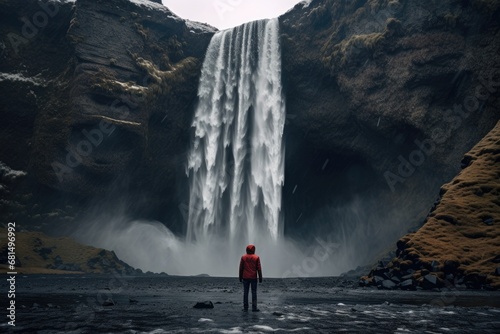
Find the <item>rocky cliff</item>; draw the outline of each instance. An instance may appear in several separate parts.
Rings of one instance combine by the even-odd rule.
[[[462,171],[450,182],[441,187],[439,200],[429,214],[424,225],[417,232],[406,235],[397,242],[397,257],[386,263],[382,263],[371,271],[369,276],[361,279],[360,285],[374,285],[384,288],[414,289],[418,286],[424,288],[476,288],[496,289],[500,287],[500,131],[500,121],[474,148],[465,155],[462,161]]]
[[[280,18],[282,25],[283,67],[287,101],[285,206],[288,231],[303,233],[316,229],[324,233],[336,232],[348,236],[343,242],[352,243],[353,251],[367,254],[381,250],[386,241],[397,233],[404,234],[408,228],[420,226],[441,185],[451,179],[459,170],[461,157],[492,128],[499,118],[500,60],[499,7],[498,1],[314,1],[299,5]],[[317,225],[305,224],[312,221]]]
[[[122,200],[136,204],[130,211],[140,211],[145,215],[165,215],[164,203],[173,203],[174,189],[182,187],[176,181],[181,174],[200,72],[205,50],[215,29],[205,25],[182,20],[160,4],[148,1],[79,1],[72,1],[0,1],[1,32],[6,38],[3,42],[0,85],[2,90],[1,112],[5,121],[1,124],[2,144],[0,159],[3,167],[2,182],[5,199],[2,203],[2,219],[18,219],[25,224],[51,222],[69,223],[89,200],[109,193],[138,195]],[[9,170],[20,171],[16,177],[9,176]]]
[[[280,17],[284,83],[287,107],[284,205],[287,234],[311,237],[320,233],[333,235],[349,246],[358,264],[367,262],[411,228],[420,227],[442,184],[446,183],[459,171],[461,157],[492,129],[499,118],[500,60],[499,1],[475,0],[415,1],[363,0],[351,1],[313,0],[299,5]],[[74,1],[26,1],[0,0],[1,61],[0,66],[0,111],[3,117],[0,127],[2,143],[0,150],[0,211],[2,220],[15,220],[29,227],[69,226],[91,206],[110,211],[114,202],[125,214],[161,220],[176,232],[183,232],[187,207],[185,161],[202,60],[214,29],[178,18],[162,5],[146,0]]]

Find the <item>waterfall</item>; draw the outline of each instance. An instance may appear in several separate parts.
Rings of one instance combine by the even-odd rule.
[[[281,82],[281,59],[278,18],[253,22],[215,34],[210,42],[203,65],[198,91],[198,100],[192,125],[191,147],[188,153],[186,170],[190,187],[189,211],[186,238],[179,238],[160,222],[133,220],[118,216],[89,219],[91,227],[83,229],[76,234],[82,239],[91,240],[93,244],[102,247],[112,247],[122,259],[144,270],[164,271],[172,275],[191,275],[204,274],[233,277],[238,274],[239,261],[248,243],[254,243],[260,256],[265,277],[278,277],[289,276],[290,269],[302,264],[303,259],[309,252],[300,250],[293,240],[287,240],[283,235],[283,216],[281,211],[282,191],[284,180],[284,151],[283,134],[285,119],[285,108]]]
[[[208,48],[202,70],[198,91],[198,101],[192,126],[193,132],[188,161],[187,172],[190,182],[190,198],[187,237],[188,241],[210,240],[214,236],[226,238],[231,243],[256,242],[256,238],[265,237],[273,241],[279,240],[283,233],[283,219],[281,211],[281,193],[284,180],[284,156],[283,131],[285,119],[285,107],[281,83],[281,54],[279,40],[279,19],[271,19],[252,22],[214,35]]]

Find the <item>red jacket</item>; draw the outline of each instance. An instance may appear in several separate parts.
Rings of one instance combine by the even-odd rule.
[[[257,279],[257,274],[260,280],[262,280],[262,275],[260,259],[255,253],[255,245],[248,245],[246,249],[247,254],[243,255],[241,258],[239,270],[239,280],[246,279]]]

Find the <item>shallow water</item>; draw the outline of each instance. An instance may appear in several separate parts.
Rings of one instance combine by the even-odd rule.
[[[236,278],[143,276],[132,277],[108,276],[18,276],[16,288],[16,327],[10,327],[5,320],[0,326],[10,332],[27,333],[264,333],[272,332],[317,333],[345,332],[350,333],[500,333],[500,293],[484,291],[455,291],[425,292],[386,291],[358,288],[353,283],[336,278],[278,279],[266,279],[258,288],[260,313],[242,312],[242,287]],[[215,304],[214,309],[192,309],[195,302],[209,300]],[[100,306],[109,297],[115,302],[115,306]],[[2,290],[7,291],[6,283],[2,282]],[[6,298],[2,298],[2,310],[5,305]]]

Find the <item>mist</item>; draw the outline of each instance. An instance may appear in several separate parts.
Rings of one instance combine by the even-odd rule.
[[[348,201],[325,207],[319,210],[309,219],[301,223],[311,232],[302,238],[285,235],[276,241],[267,233],[259,231],[254,240],[247,240],[256,246],[256,252],[261,258],[264,277],[284,278],[289,277],[308,277],[337,276],[356,267],[370,264],[384,253],[387,248],[393,248],[393,242],[408,229],[404,213],[385,212],[384,208],[377,208],[375,198],[369,200],[357,197]],[[219,277],[237,277],[240,257],[244,254],[247,243],[233,242],[226,237],[214,235],[210,238],[199,240],[187,240],[186,236],[177,235],[170,231],[163,222],[128,218],[123,212],[118,211],[97,214],[103,212],[102,207],[90,211],[93,216],[86,217],[72,234],[78,241],[98,247],[113,250],[119,258],[135,268],[156,273],[164,272],[170,275],[188,276],[206,274]]]

